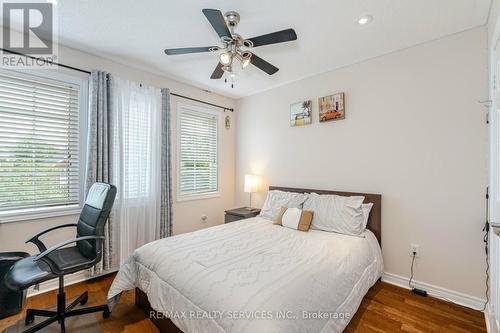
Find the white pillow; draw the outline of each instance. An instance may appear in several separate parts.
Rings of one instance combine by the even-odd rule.
[[[299,225],[300,219],[302,214],[302,210],[298,208],[290,208],[285,211],[285,212],[282,217],[282,226],[293,229],[297,230]]]
[[[365,204],[362,204],[363,216],[363,223],[362,232],[365,230],[367,225],[370,212],[373,206],[373,203],[369,203]]]
[[[314,212],[311,228],[314,229],[351,235],[358,235],[364,231],[363,224],[365,219],[362,206],[364,200],[364,196],[353,196],[349,197],[334,195],[319,195],[316,193],[309,193],[302,209]]]
[[[277,190],[273,190],[268,192],[267,196],[260,213],[259,216],[270,220],[275,221],[280,213],[281,207],[292,208],[299,208],[301,209],[306,197],[304,193],[285,192]]]

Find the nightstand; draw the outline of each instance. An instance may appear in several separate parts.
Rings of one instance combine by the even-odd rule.
[[[241,207],[241,208],[232,209],[228,210],[225,211],[225,223],[228,223],[236,221],[253,217],[257,216],[260,212],[260,209],[254,208],[249,209],[245,207]]]

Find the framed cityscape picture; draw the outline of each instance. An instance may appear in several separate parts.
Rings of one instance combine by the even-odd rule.
[[[312,120],[312,100],[306,100],[304,101],[298,102],[290,105],[290,126],[300,126],[308,124],[311,124]]]
[[[320,122],[324,122],[334,120],[338,120],[345,119],[345,108],[344,93],[342,92],[327,96],[318,98],[319,110],[319,116]]]

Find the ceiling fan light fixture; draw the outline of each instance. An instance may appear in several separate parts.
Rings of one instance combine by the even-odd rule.
[[[244,39],[243,44],[245,47],[249,47],[250,48],[254,46],[253,42],[250,40],[245,40]]]
[[[220,62],[224,65],[226,66],[231,64],[232,62],[232,55],[228,53],[225,52],[220,54]]]
[[[247,67],[250,63],[250,61],[252,54],[251,52],[246,51],[244,52],[238,52],[236,56],[237,58],[241,63],[243,69]]]

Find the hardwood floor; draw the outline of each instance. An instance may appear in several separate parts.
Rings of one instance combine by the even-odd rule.
[[[381,282],[378,282],[368,293],[364,299],[358,311],[344,332],[375,332],[379,333],[388,332],[450,333],[469,332],[486,332],[484,317],[483,313],[430,297],[426,298],[414,295],[407,290]],[[129,291],[123,295],[118,306],[114,310],[109,319],[103,319],[100,314],[92,314],[86,316],[93,316],[94,328],[84,330],[88,332],[138,332],[142,333],[159,332],[143,312],[134,305],[134,291]],[[107,291],[115,275],[111,275],[97,280],[79,283],[66,288],[67,298],[73,298],[87,290],[89,291],[89,305],[105,304]],[[36,308],[48,308],[54,306],[56,292],[53,291],[29,298],[27,302],[27,307]],[[24,313],[0,320],[0,331],[23,318]],[[80,320],[86,320],[82,316]]]
[[[360,307],[344,332],[416,332],[423,333],[438,332],[442,333],[453,332],[486,332],[484,313],[431,297],[424,297],[418,296],[405,289],[382,282],[378,282],[366,295]]]

